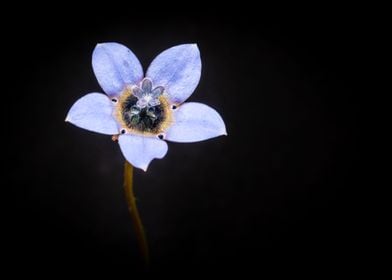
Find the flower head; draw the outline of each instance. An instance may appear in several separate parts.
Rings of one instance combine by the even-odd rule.
[[[179,45],[166,50],[157,56],[150,65],[144,78],[142,66],[136,56],[126,47],[117,43],[103,43],[97,45],[93,53],[92,63],[94,72],[100,85],[106,94],[96,93],[90,93],[77,100],[68,113],[66,120],[81,128],[104,134],[115,135],[126,159],[134,166],[146,171],[149,164],[154,158],[163,158],[169,149],[165,140],[176,142],[193,142],[200,141],[226,134],[225,124],[219,114],[209,106],[199,103],[183,103],[193,92],[197,86],[201,76],[201,63],[199,50],[196,44],[189,44]]]

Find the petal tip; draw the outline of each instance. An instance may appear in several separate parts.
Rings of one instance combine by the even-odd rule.
[[[101,42],[103,43],[97,43],[95,47],[94,48],[93,53],[93,57],[99,54],[97,53],[104,48],[107,43]]]
[[[96,45],[96,47],[101,47],[109,43],[110,42],[98,42]]]
[[[222,135],[227,136],[228,136],[228,133],[225,125],[222,119],[223,126],[222,133]]]
[[[190,43],[192,44],[188,44],[188,45],[192,51],[198,54],[199,55],[200,55],[200,51],[197,43]]]
[[[102,47],[104,44],[105,43],[97,43],[94,49],[95,50],[98,48]]]
[[[138,168],[144,171],[144,172],[148,172],[147,171],[149,164],[145,164],[143,165],[132,165],[136,168]]]
[[[228,136],[228,134],[225,126],[224,123],[223,124],[223,126],[219,135],[217,136]],[[223,120],[221,121],[223,122]]]
[[[107,46],[108,47],[114,46],[118,46],[125,47],[125,46],[119,43],[115,42],[98,42],[95,47],[95,48],[99,48]]]
[[[227,130],[225,129],[222,130],[218,133],[217,133],[215,137],[224,136],[228,136]],[[211,138],[213,138],[212,136]]]

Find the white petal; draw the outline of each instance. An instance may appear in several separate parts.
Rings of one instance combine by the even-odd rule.
[[[174,122],[172,126],[167,130],[165,139],[175,142],[194,142],[201,141],[222,135],[227,135],[227,134],[224,122],[219,114],[213,109],[205,104],[197,103],[185,103],[173,112]]]
[[[118,134],[118,126],[115,120],[112,115],[113,111],[113,105],[110,99],[106,95],[98,93],[91,93],[84,96],[75,102],[71,108],[65,120],[81,128],[99,133],[111,135]]]
[[[171,102],[174,103],[179,104],[185,101],[193,92],[199,83],[201,72],[201,62],[199,49],[196,44],[186,44],[173,47],[164,51],[155,58],[149,67],[145,76],[151,78],[155,86],[164,86]]]
[[[119,144],[122,152],[127,161],[131,163],[135,167],[142,169],[146,171],[150,162],[155,158],[161,159],[165,156],[168,150],[168,146],[166,142],[152,137],[146,137],[134,135],[125,134],[119,136]]]
[[[105,92],[110,96],[117,96],[124,90],[125,86],[139,83],[143,77],[143,70],[139,61],[132,51],[120,44],[116,43],[103,43],[98,45],[94,48],[92,62],[94,72],[99,83]]]

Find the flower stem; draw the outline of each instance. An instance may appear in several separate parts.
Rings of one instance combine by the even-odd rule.
[[[129,211],[130,213],[140,250],[146,264],[147,266],[149,262],[149,256],[148,245],[146,237],[140,216],[136,205],[136,201],[133,189],[133,166],[127,161],[125,161],[124,168],[124,188]]]

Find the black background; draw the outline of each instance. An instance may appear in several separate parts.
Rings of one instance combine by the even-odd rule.
[[[13,103],[9,120],[13,123],[11,132],[23,136],[15,138],[17,167],[11,174],[14,179],[18,198],[11,211],[19,216],[14,220],[16,261],[32,270],[42,272],[54,269],[58,272],[82,269],[88,272],[112,271],[129,274],[143,272],[143,264],[139,253],[122,188],[123,157],[117,144],[108,137],[83,130],[64,122],[68,110],[77,99],[87,93],[101,91],[91,68],[91,55],[96,43],[114,41],[126,45],[137,55],[145,69],[157,54],[174,45],[185,43],[197,43],[201,52],[203,69],[200,84],[189,100],[208,104],[217,110],[225,120],[228,136],[191,144],[170,143],[165,159],[153,161],[147,173],[135,170],[135,184],[139,207],[152,251],[150,271],[161,272],[217,270],[221,272],[242,271],[255,271],[261,274],[272,268],[277,272],[308,271],[315,268],[320,273],[344,267],[357,250],[354,231],[356,210],[352,200],[353,185],[361,181],[359,130],[360,98],[353,89],[358,60],[356,21],[344,15],[280,15],[266,19],[264,15],[238,13],[218,16],[212,12],[207,15],[177,16],[173,14],[159,13],[146,16],[142,13],[124,11],[119,14],[65,14],[49,13],[36,18],[32,16],[17,36],[18,63],[13,66],[20,74],[17,93],[18,102]]]

